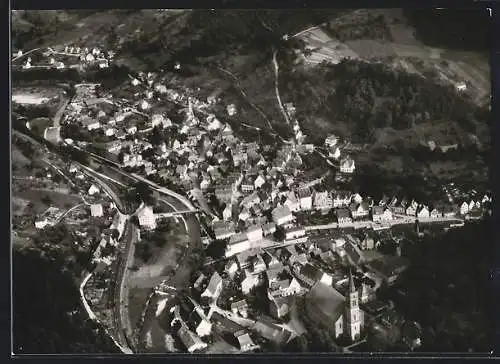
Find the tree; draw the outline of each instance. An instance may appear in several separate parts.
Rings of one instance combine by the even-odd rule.
[[[49,195],[45,195],[41,198],[41,202],[47,205],[51,205],[52,201],[51,197]]]

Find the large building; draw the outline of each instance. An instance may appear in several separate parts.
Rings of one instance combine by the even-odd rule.
[[[319,282],[315,284],[307,295],[306,306],[306,314],[317,323],[330,331],[333,336],[338,337],[344,334],[353,341],[359,340],[364,324],[364,314],[359,307],[359,295],[358,291],[355,287],[353,278],[351,274],[349,285],[348,297],[345,297],[338,291],[330,285]]]
[[[290,210],[287,206],[277,206],[272,212],[272,216],[273,220],[276,224],[277,225],[283,225],[292,222],[294,218]]]
[[[44,132],[44,139],[54,144],[58,144],[62,142],[62,139],[60,133],[60,127],[47,127]]]
[[[139,221],[139,225],[144,228],[149,229],[155,229],[156,227],[156,216],[154,215],[153,208],[145,205],[138,213],[137,216]]]

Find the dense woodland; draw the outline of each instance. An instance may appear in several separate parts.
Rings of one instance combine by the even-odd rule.
[[[13,250],[13,344],[14,352],[19,354],[64,353],[116,353],[117,349],[103,331],[88,319],[80,302],[77,285],[75,281],[74,271],[70,271],[66,261],[67,256],[56,248],[48,250],[43,248],[29,248],[22,250]]]
[[[450,8],[441,10],[427,9],[405,9],[404,13],[409,22],[415,29],[417,37],[421,39],[424,43],[431,46],[462,50],[478,51],[488,53],[491,48],[492,20],[486,7],[482,6],[473,8]]]
[[[306,120],[311,117],[321,116],[333,122],[349,123],[354,136],[363,139],[370,139],[377,128],[390,127],[397,130],[406,130],[423,123],[431,123],[456,122],[465,132],[476,133],[480,130],[484,131],[487,123],[488,111],[478,109],[470,101],[459,95],[451,88],[405,72],[394,70],[380,63],[370,63],[354,60],[345,60],[336,65],[325,65],[307,73],[299,71],[284,75],[284,89],[296,103],[299,118]]]
[[[462,228],[449,230],[444,236],[427,236],[409,250],[410,267],[397,286],[387,292],[386,296],[396,302],[396,308],[402,312],[407,319],[419,322],[424,329],[423,345],[420,351],[435,352],[462,352],[471,350],[475,352],[485,352],[491,350],[493,332],[492,323],[493,311],[492,302],[492,288],[489,273],[492,266],[493,230],[492,222],[489,218],[483,221],[466,225]],[[398,293],[399,288],[406,293],[405,298]]]

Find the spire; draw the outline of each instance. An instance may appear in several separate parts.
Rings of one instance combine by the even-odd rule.
[[[352,272],[352,270],[350,270],[349,285],[349,289],[350,293],[354,293],[356,292],[355,283],[354,285],[354,280]]]

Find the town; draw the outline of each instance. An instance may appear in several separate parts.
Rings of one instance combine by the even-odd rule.
[[[102,325],[122,352],[165,352],[220,353],[265,352],[285,349],[306,333],[331,337],[330,351],[357,352],[373,347],[372,339],[387,343],[395,329],[408,351],[420,347],[420,323],[402,320],[393,303],[378,296],[379,291],[394,284],[410,264],[405,251],[430,229],[449,230],[491,214],[491,193],[487,191],[461,191],[457,185],[444,186],[440,200],[418,201],[412,196],[386,193],[380,196],[365,196],[350,182],[356,174],[356,146],[351,141],[332,134],[326,135],[322,144],[311,144],[303,133],[292,101],[284,100],[283,110],[293,130],[293,138],[273,144],[246,140],[240,132],[245,122],[237,103],[227,103],[212,90],[171,87],[168,76],[184,66],[178,61],[170,71],[129,73],[127,82],[110,92],[98,83],[73,83],[60,97],[57,112],[39,128],[44,118],[28,119],[18,111],[13,132],[16,148],[31,143],[46,166],[37,177],[20,177],[14,182],[32,190],[43,179],[45,191],[78,191],[80,201],[62,208],[46,197],[44,209],[28,220],[26,211],[15,218],[15,231],[32,230],[32,235],[67,224],[79,249],[91,252],[91,266],[80,287],[82,302],[91,319]],[[114,52],[89,44],[69,44],[65,46],[14,52],[13,63],[21,73],[39,69],[113,69]],[[24,93],[43,93],[43,86],[13,86],[13,102],[27,109],[38,103]],[[319,158],[329,166],[317,174],[311,162]],[[276,134],[276,130],[258,130],[258,134]],[[27,200],[15,197],[19,205]]]

